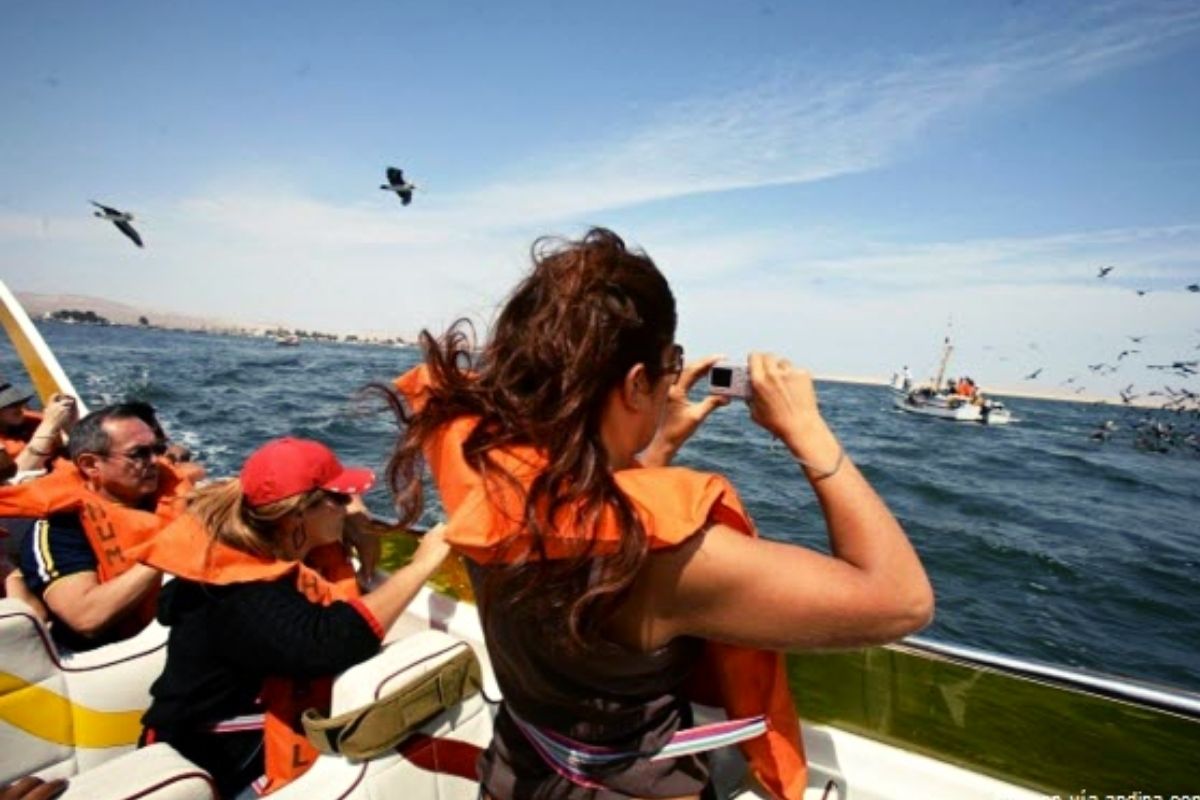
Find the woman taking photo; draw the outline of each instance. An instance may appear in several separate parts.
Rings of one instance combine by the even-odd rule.
[[[315,441],[286,438],[269,442],[247,458],[239,477],[198,489],[189,502],[188,513],[157,535],[141,561],[177,577],[165,585],[159,598],[158,619],[170,628],[166,667],[151,689],[153,703],[144,716],[143,745],[163,740],[213,776],[222,797],[233,797],[264,776],[260,789],[271,791],[304,773],[317,754],[305,738],[298,718],[310,706],[327,712],[332,676],[377,654],[385,634],[448,552],[439,529],[425,534],[410,564],[394,573],[377,588],[361,596],[345,542],[348,534],[347,506],[374,482],[370,470],[344,468],[332,451]]]
[[[477,358],[461,326],[436,339],[424,332],[425,363],[395,382],[409,406],[404,433],[387,471],[405,524],[422,512],[422,464],[430,466],[448,516],[446,540],[469,558],[491,657],[504,697],[491,744],[480,760],[482,788],[490,798],[695,798],[710,790],[705,757],[684,745],[698,738],[718,742],[728,729],[678,734],[691,726],[690,699],[720,703],[734,719],[753,774],[771,796],[799,798],[806,782],[799,730],[778,651],[871,645],[896,639],[923,627],[932,616],[933,596],[921,563],[897,521],[858,471],[820,415],[811,377],[782,358],[756,352],[748,360],[751,419],[785,444],[818,498],[827,524],[831,554],[758,538],[733,486],[722,476],[669,466],[676,452],[721,400],[688,401],[687,392],[716,358],[685,366],[676,336],[675,302],[668,284],[651,260],[605,229],[593,229],[580,241],[538,241],[531,271],[512,292]]]

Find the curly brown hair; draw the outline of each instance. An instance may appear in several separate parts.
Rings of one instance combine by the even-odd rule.
[[[438,431],[457,418],[469,416],[480,420],[463,445],[463,458],[491,485],[499,479],[524,497],[522,529],[532,540],[531,556],[505,568],[489,570],[480,598],[485,626],[493,612],[524,603],[569,611],[566,620],[570,642],[582,646],[593,639],[620,602],[647,555],[646,532],[626,497],[617,489],[599,430],[606,398],[634,365],[642,363],[652,381],[664,374],[663,352],[674,340],[677,319],[674,298],[665,278],[645,253],[628,249],[621,238],[607,229],[593,228],[581,239],[540,238],[531,247],[532,269],[508,297],[481,352],[472,349],[474,331],[468,322],[459,319],[440,339],[423,330],[420,339],[432,381],[428,401],[419,414],[407,414],[393,396],[393,406],[405,427],[386,471],[404,525],[414,523],[422,513],[423,447]],[[588,541],[608,511],[623,531],[617,552],[599,557],[590,549],[571,559],[547,560],[545,543],[549,521],[569,518],[585,530],[576,531]],[[515,446],[532,447],[546,458],[546,466],[526,488],[491,456],[494,450]]]

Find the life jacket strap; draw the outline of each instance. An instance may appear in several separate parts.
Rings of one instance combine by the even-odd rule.
[[[311,708],[303,712],[301,722],[309,741],[320,753],[341,755],[353,761],[367,760],[389,751],[431,719],[478,693],[482,685],[481,668],[473,650],[464,644],[457,654],[418,678],[394,690],[370,704],[330,718]]]

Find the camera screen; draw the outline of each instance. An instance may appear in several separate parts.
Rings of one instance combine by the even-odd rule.
[[[709,379],[711,385],[720,388],[730,388],[732,384],[732,369],[723,367],[715,367],[711,369]]]

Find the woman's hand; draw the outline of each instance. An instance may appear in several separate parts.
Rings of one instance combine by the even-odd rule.
[[[440,523],[421,535],[418,547],[414,553],[410,564],[418,569],[431,574],[437,569],[449,554],[451,549],[445,538],[446,524]]]
[[[57,433],[61,431],[69,432],[77,420],[78,416],[78,408],[74,397],[64,394],[55,394],[50,399],[43,411],[43,422],[49,426],[50,432]]]
[[[424,584],[435,572],[450,552],[450,548],[445,539],[445,526],[440,524],[423,534],[410,563],[394,572],[378,587],[362,596],[362,601],[385,629],[389,629],[416,596]]]
[[[25,448],[20,452],[15,460],[18,470],[27,471],[41,469],[45,464],[46,460],[52,457],[63,444],[63,434],[73,428],[78,416],[78,410],[75,398],[64,394],[54,394],[46,404],[42,414],[42,418]]]
[[[358,572],[360,581],[368,583],[373,579],[381,558],[382,548],[382,539],[375,529],[376,524],[361,498],[353,494],[347,507],[344,528],[344,536],[346,541],[351,544],[358,557],[360,564]]]
[[[751,353],[749,367],[752,395],[748,400],[752,419],[770,433],[783,441],[795,456],[811,463],[823,464],[837,457],[837,446],[820,413],[811,375],[804,369],[793,367],[788,360],[770,353]]]
[[[65,792],[68,786],[67,779],[57,779],[47,782],[40,778],[32,776],[20,778],[12,783],[0,787],[0,800],[52,800]]]
[[[642,454],[641,461],[646,466],[667,466],[681,447],[695,432],[703,421],[717,408],[729,404],[730,398],[717,395],[708,395],[699,401],[691,402],[688,397],[689,390],[721,359],[720,355],[710,355],[686,365],[676,381],[669,389],[666,413],[663,421],[651,443]]]

